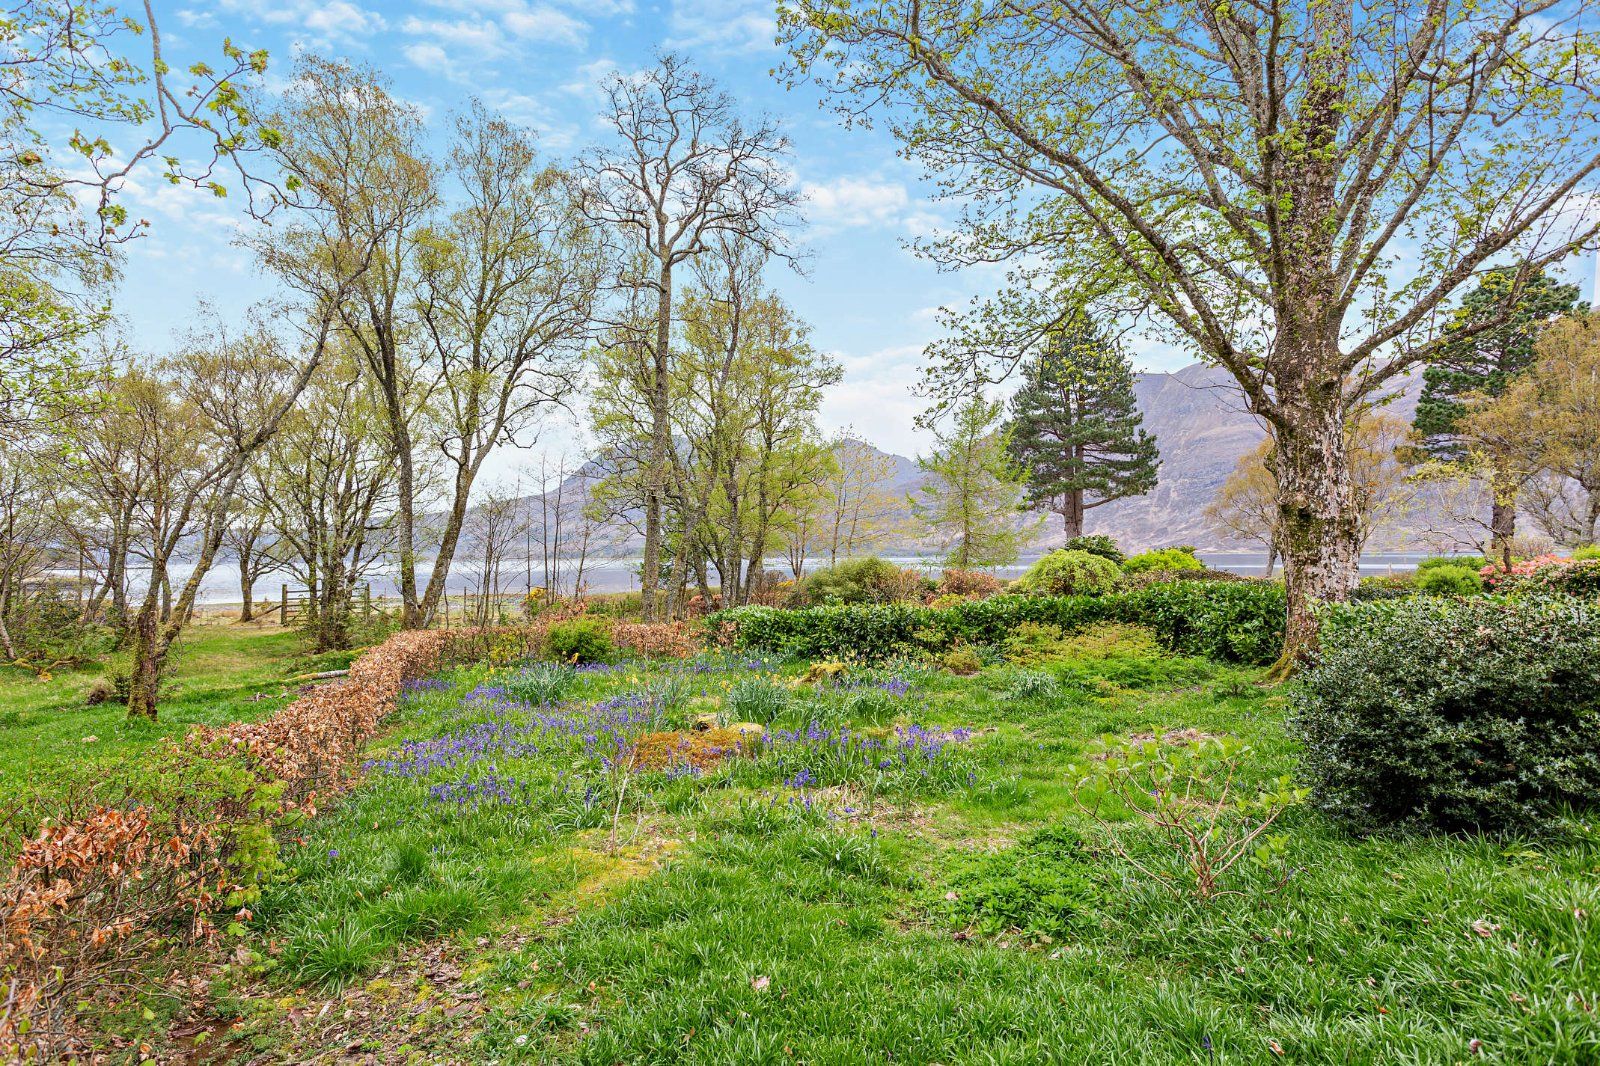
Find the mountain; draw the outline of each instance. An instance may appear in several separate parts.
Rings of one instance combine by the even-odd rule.
[[[1210,530],[1203,510],[1242,458],[1266,435],[1260,421],[1247,411],[1237,385],[1226,371],[1196,363],[1170,373],[1137,373],[1134,392],[1147,429],[1156,437],[1162,458],[1158,484],[1152,493],[1092,508],[1086,519],[1086,532],[1111,535],[1128,551],[1189,543],[1205,549],[1240,549]],[[914,459],[873,449],[893,460],[890,490],[897,497],[914,496],[924,479]],[[1420,374],[1399,380],[1390,392],[1386,410],[1409,423],[1421,388]],[[1374,549],[1416,547],[1416,539],[1403,530],[1379,530],[1369,547]],[[1048,515],[1035,547],[1057,547],[1065,540],[1058,516]],[[884,545],[887,552],[934,550],[932,542]],[[908,504],[899,526],[912,528]],[[636,538],[625,538],[623,547],[637,547]],[[602,472],[593,466],[583,472],[592,477]]]

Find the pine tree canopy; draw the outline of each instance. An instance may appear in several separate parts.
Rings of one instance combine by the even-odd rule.
[[[1082,511],[1114,500],[1147,493],[1158,484],[1159,453],[1156,439],[1142,428],[1142,416],[1136,406],[1133,371],[1125,353],[1093,323],[1080,318],[1053,334],[1046,348],[1024,366],[1025,382],[1011,400],[1010,446],[1014,456],[1028,469],[1028,502],[1060,512],[1068,517],[1069,531]]]
[[[1538,329],[1552,318],[1571,312],[1578,304],[1578,287],[1556,282],[1540,271],[1525,280],[1508,319],[1492,328],[1482,328],[1483,323],[1500,315],[1511,296],[1516,279],[1514,273],[1496,271],[1486,274],[1479,286],[1465,297],[1445,332],[1458,337],[1440,347],[1437,358],[1424,369],[1424,386],[1412,425],[1434,455],[1446,459],[1458,458],[1457,425],[1467,409],[1466,399],[1471,395],[1502,396],[1512,379],[1533,364]]]

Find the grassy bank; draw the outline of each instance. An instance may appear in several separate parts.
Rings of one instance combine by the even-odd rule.
[[[90,707],[85,701],[91,686],[119,663],[115,657],[40,679],[31,672],[0,666],[0,802],[15,802],[33,793],[49,793],[105,773],[121,759],[150,747],[163,737],[180,736],[197,723],[212,725],[267,716],[294,696],[286,679],[300,673],[346,665],[353,652],[313,658],[304,654],[304,642],[296,632],[273,627],[257,628],[209,622],[190,627],[176,648],[170,692],[161,704],[158,723],[129,722],[123,707],[109,701]]]
[[[464,668],[409,696],[363,787],[313,825],[260,910],[254,962],[214,989],[227,1025],[215,1038],[218,1057],[284,1061],[369,1052],[383,1061],[756,1062],[1594,1062],[1600,1055],[1594,960],[1600,941],[1600,825],[1578,818],[1548,839],[1349,838],[1303,807],[1288,811],[1277,861],[1239,864],[1212,900],[1184,889],[1181,859],[1128,810],[1108,811],[1111,836],[1075,803],[1070,783],[1101,734],[1245,741],[1240,787],[1267,783],[1295,765],[1279,696],[1243,670],[1192,659],[1107,655],[1055,664],[1050,682],[1036,672],[995,665],[968,679],[899,664],[804,683],[808,665],[723,656],[562,677]],[[764,725],[765,739],[688,728],[705,714]]]

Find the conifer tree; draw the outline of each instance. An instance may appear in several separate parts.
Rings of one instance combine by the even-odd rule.
[[[1445,339],[1435,360],[1424,371],[1424,386],[1412,425],[1429,456],[1447,463],[1470,464],[1489,481],[1494,496],[1489,528],[1495,545],[1507,544],[1515,532],[1516,501],[1520,486],[1514,464],[1462,431],[1470,397],[1497,398],[1536,360],[1535,342],[1543,325],[1578,306],[1578,286],[1558,283],[1540,271],[1518,284],[1516,272],[1492,271],[1465,297],[1445,330]]]
[[[1008,443],[1012,454],[1027,470],[1027,500],[1032,504],[1061,514],[1068,539],[1082,535],[1086,511],[1115,500],[1147,493],[1157,485],[1159,457],[1156,439],[1144,429],[1135,401],[1133,372],[1125,354],[1090,321],[1075,318],[1050,337],[1044,350],[1024,366],[1025,382],[1012,399]]]

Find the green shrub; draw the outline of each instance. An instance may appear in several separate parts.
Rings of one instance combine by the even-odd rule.
[[[1204,569],[1192,570],[1150,570],[1134,573],[1125,573],[1118,585],[1121,590],[1140,589],[1159,584],[1166,584],[1179,581],[1244,582],[1263,583],[1266,579],[1248,577],[1225,570]]]
[[[1062,642],[1058,658],[1062,680],[1079,689],[1093,691],[1108,683],[1119,688],[1144,688],[1199,679],[1208,676],[1212,671],[1206,662],[1185,656],[1171,656],[1164,651],[1155,632],[1143,625],[1104,621],[1072,635]]]
[[[819,659],[842,657],[876,660],[946,651],[960,644],[1001,647],[1020,623],[1033,622],[1056,626],[1064,632],[1075,632],[1101,621],[1125,621],[1150,627],[1169,652],[1258,665],[1272,663],[1282,646],[1285,612],[1284,586],[1274,583],[1184,581],[1103,596],[1039,596],[1003,595],[941,609],[905,604],[834,606],[789,610],[760,606],[739,607],[714,614],[709,621],[715,634],[743,650]]]
[[[969,676],[978,672],[983,668],[984,662],[977,650],[967,645],[959,645],[944,652],[939,659],[939,665],[945,670],[958,676]]]
[[[1065,646],[1065,634],[1059,626],[1036,622],[1022,622],[1007,634],[1002,644],[1003,655],[1007,663],[1018,666],[1027,667],[1042,665],[1062,658]]]
[[[1045,941],[1093,932],[1101,922],[1101,890],[1093,873],[1104,864],[1071,830],[1056,825],[1032,834],[1010,849],[995,853],[959,854],[954,858],[941,897],[934,905],[952,924],[990,935],[1014,931]]]
[[[1105,535],[1083,535],[1069,539],[1064,545],[1064,549],[1082,551],[1105,558],[1120,566],[1126,557],[1113,538]]]
[[[1571,555],[1573,562],[1592,561],[1600,561],[1600,544],[1593,544],[1577,548]]]
[[[836,604],[890,603],[919,598],[929,582],[915,571],[904,570],[881,558],[870,557],[842,562],[834,566],[817,571],[805,579],[803,587],[806,600],[815,605]]]
[[[1409,572],[1363,577],[1351,594],[1352,601],[1368,601],[1401,598],[1415,594],[1418,590],[1416,575]]]
[[[1540,566],[1531,573],[1508,582],[1507,589],[1511,594],[1522,596],[1557,595],[1590,598],[1600,597],[1600,560],[1585,560],[1567,564],[1561,563]]]
[[[592,618],[578,618],[552,624],[546,633],[544,645],[545,652],[550,658],[566,663],[579,664],[609,661],[615,651],[609,630],[601,620]]]
[[[1174,547],[1155,550],[1136,555],[1128,559],[1124,565],[1124,570],[1129,573],[1140,573],[1148,571],[1202,571],[1206,569],[1204,564],[1189,550]]]
[[[1484,585],[1478,572],[1465,566],[1435,566],[1419,573],[1415,583],[1418,591],[1433,595],[1469,595],[1482,592]]]
[[[1015,584],[1015,590],[1028,594],[1058,596],[1108,593],[1114,589],[1121,572],[1117,564],[1102,556],[1079,550],[1061,549],[1042,556]]]
[[[1476,556],[1431,556],[1423,559],[1416,564],[1415,574],[1419,576],[1433,569],[1466,567],[1475,571],[1487,564],[1487,560]]]
[[[1291,700],[1291,728],[1306,745],[1302,771],[1317,806],[1363,833],[1394,827],[1534,830],[1565,807],[1600,802],[1600,618],[1593,605],[1570,599],[1428,598],[1333,607],[1324,616],[1318,662],[1304,676]]]

